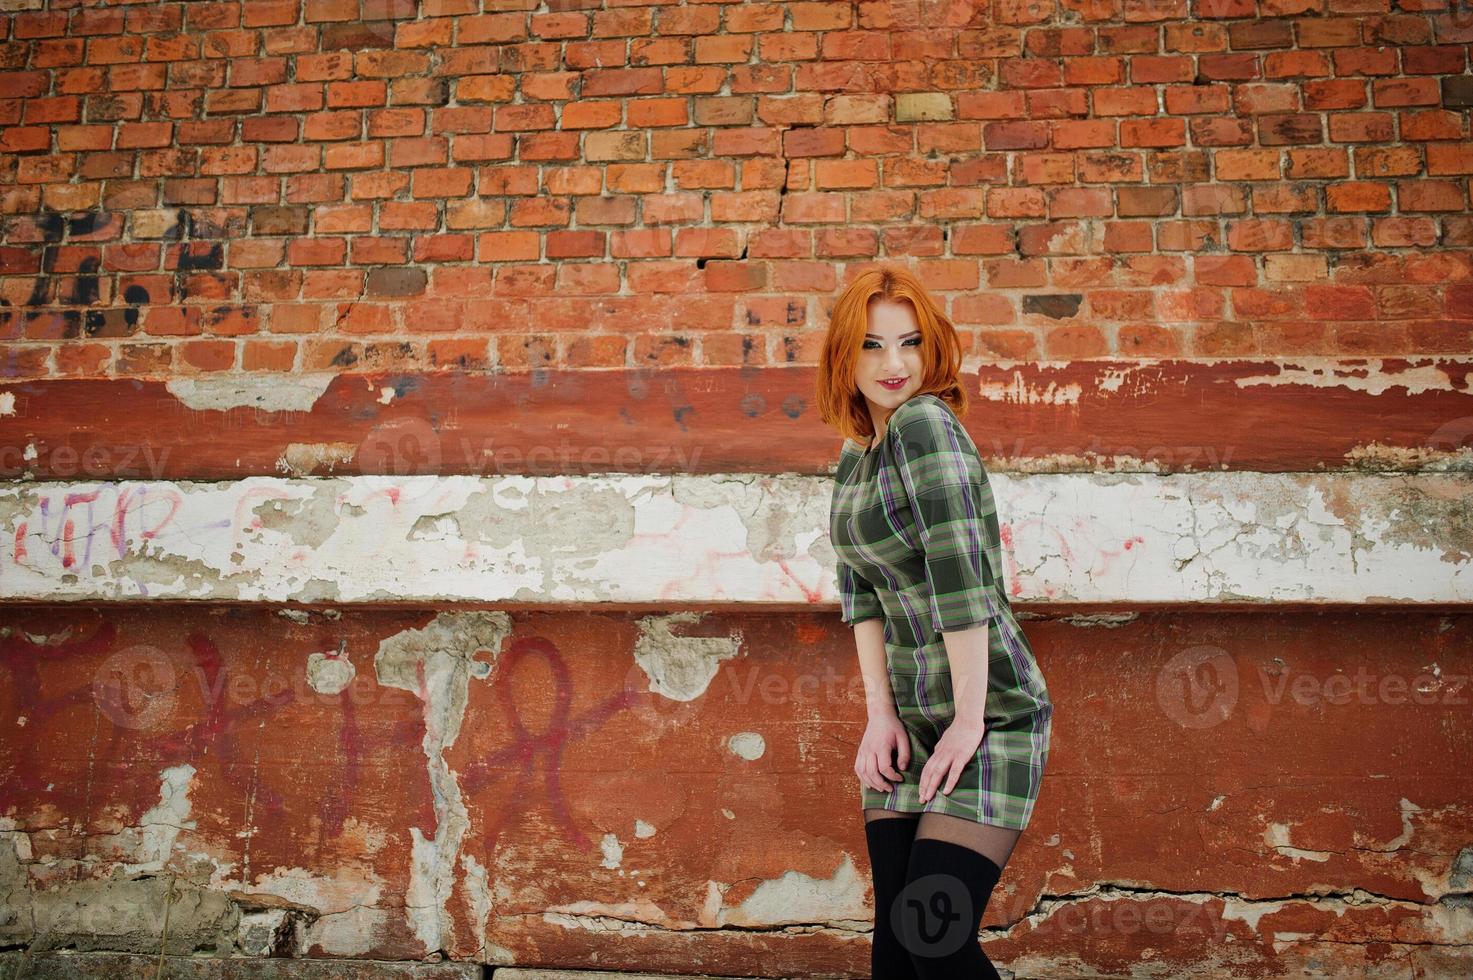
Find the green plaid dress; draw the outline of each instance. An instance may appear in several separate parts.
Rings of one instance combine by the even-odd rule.
[[[1017,829],[1027,827],[1038,795],[1050,742],[1052,702],[1029,643],[1013,614],[1002,574],[1000,529],[990,484],[976,447],[948,404],[931,394],[911,397],[891,414],[883,442],[871,450],[846,439],[837,468],[831,506],[830,533],[836,556],[842,621],[849,625],[868,618],[883,618],[887,667],[899,718],[909,732],[912,760],[889,794],[862,786],[862,806],[910,812],[934,811]],[[938,790],[927,804],[919,800],[919,776],[955,711],[949,664],[941,633],[989,623],[989,665],[984,738],[950,794]]]

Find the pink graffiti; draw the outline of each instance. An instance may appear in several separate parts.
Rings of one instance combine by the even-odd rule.
[[[170,529],[183,503],[182,495],[173,487],[132,484],[110,486],[88,491],[67,491],[62,498],[59,510],[53,515],[55,497],[42,495],[39,504],[39,527],[33,530],[30,521],[19,521],[15,531],[12,562],[17,565],[29,563],[31,553],[26,540],[33,536],[44,543],[47,551],[65,569],[90,566],[94,556],[94,547],[99,533],[106,532],[112,553],[120,559],[128,554],[130,518],[137,527],[137,539],[145,542],[155,539]],[[160,502],[168,507],[160,517],[146,517],[148,507],[156,510]],[[110,504],[103,498],[110,490],[114,495]],[[99,509],[111,511],[99,517]]]
[[[624,688],[577,715],[571,715],[572,689],[570,669],[554,644],[539,636],[513,641],[500,658],[495,690],[511,741],[501,749],[466,766],[461,781],[467,795],[473,795],[504,779],[509,780],[508,791],[497,799],[506,805],[499,809],[497,822],[486,830],[486,841],[494,841],[505,827],[514,822],[533,803],[533,795],[525,791],[534,781],[534,768],[541,763],[545,797],[563,833],[582,849],[590,846],[590,841],[577,827],[569,813],[561,784],[561,757],[565,748],[596,730],[615,714],[637,701],[638,693]],[[530,732],[520,718],[518,706],[511,694],[510,678],[532,658],[543,659],[554,677],[552,712],[545,732]]]

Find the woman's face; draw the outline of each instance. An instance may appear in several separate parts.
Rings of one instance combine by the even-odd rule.
[[[913,308],[908,301],[877,298],[870,300],[868,307],[868,328],[856,366],[856,380],[860,391],[868,401],[871,414],[877,424],[920,389],[923,364],[921,353],[922,338]],[[899,384],[882,383],[899,378]]]

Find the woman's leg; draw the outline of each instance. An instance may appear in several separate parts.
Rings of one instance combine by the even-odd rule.
[[[875,914],[875,923],[872,942],[871,973],[873,980],[918,980],[908,952],[900,943],[894,931],[891,911],[905,883],[914,838],[920,820],[918,815],[876,808],[866,808],[864,812],[867,843],[872,872]]]
[[[897,910],[896,934],[910,954],[918,980],[961,977],[993,979],[999,976],[978,942],[978,928],[993,891],[1021,831],[937,813],[925,813],[920,820]]]
[[[920,838],[943,840],[974,850],[984,855],[1001,869],[1005,867],[1022,831],[936,812],[930,812],[923,815],[916,836]]]

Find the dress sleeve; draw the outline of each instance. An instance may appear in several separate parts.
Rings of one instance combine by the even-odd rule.
[[[979,456],[956,417],[943,405],[923,403],[900,420],[896,432],[896,464],[910,504],[924,553],[933,627],[939,632],[962,630],[985,623],[996,617],[993,572],[985,548],[980,500],[991,499],[978,491],[987,478]]]
[[[841,603],[841,622],[851,625],[864,619],[883,618],[883,609],[872,584],[842,560],[837,565],[838,580]]]

